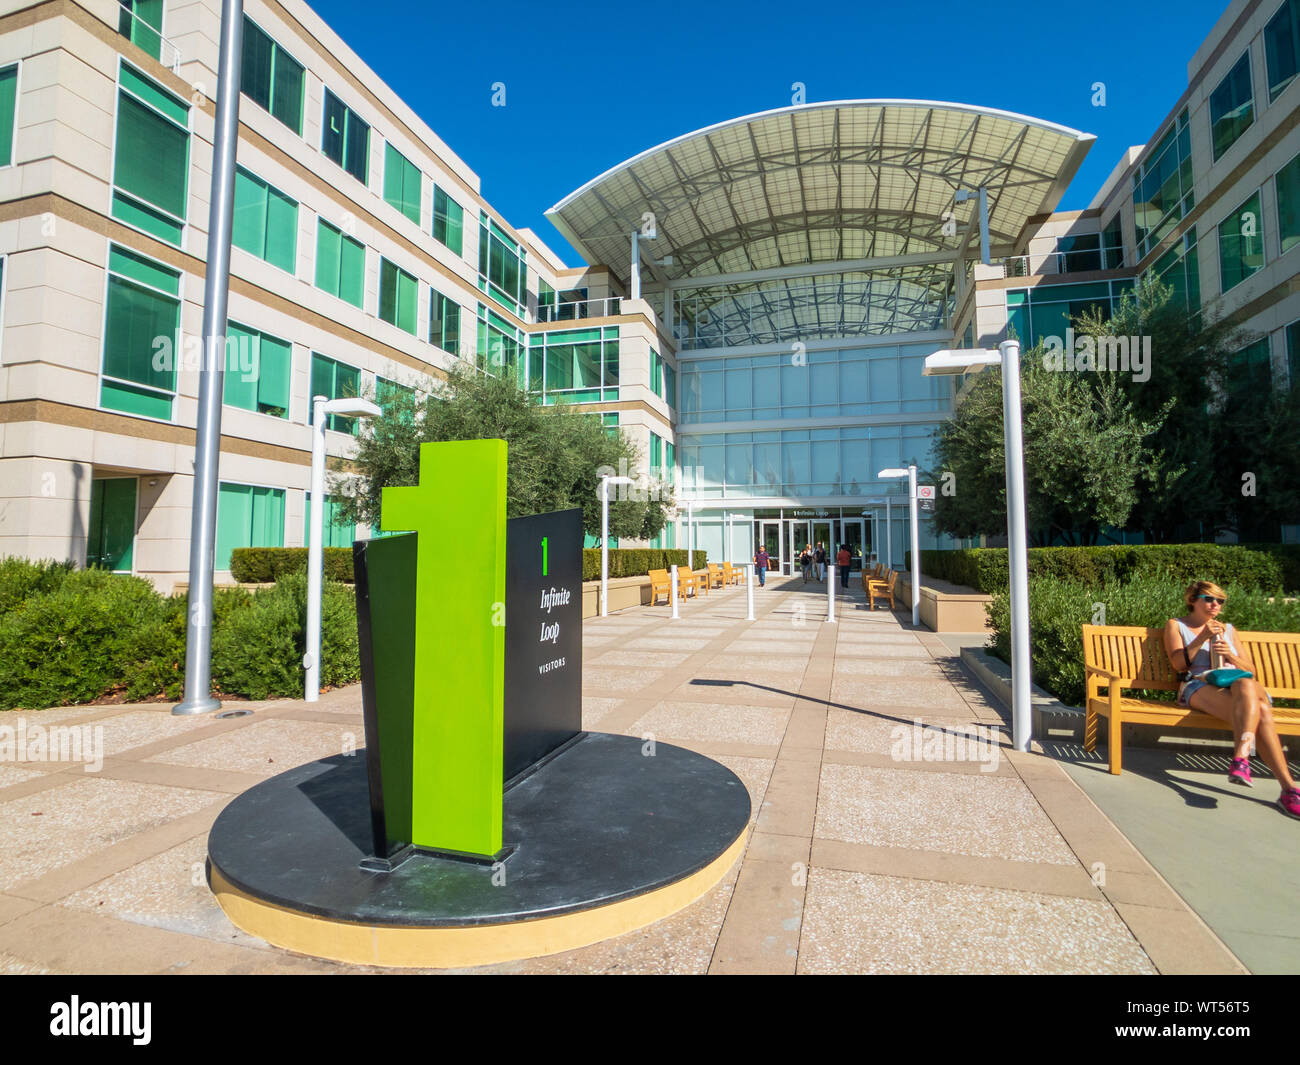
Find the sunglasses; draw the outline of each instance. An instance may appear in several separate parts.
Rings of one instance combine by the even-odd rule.
[[[1208,603],[1214,603],[1222,606],[1227,600],[1204,594],[1195,597]]]

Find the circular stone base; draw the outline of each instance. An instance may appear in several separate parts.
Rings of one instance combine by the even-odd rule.
[[[462,967],[533,957],[580,947],[645,926],[690,904],[714,887],[741,853],[750,814],[748,790],[730,770],[702,755],[659,742],[648,757],[634,737],[591,732],[505,792],[503,841],[510,857],[494,865],[416,854],[387,874],[362,870],[358,863],[372,853],[365,755],[338,756],[298,767],[251,788],[224,808],[209,835],[210,885],[223,909],[237,927],[290,950],[352,963],[407,967]]]

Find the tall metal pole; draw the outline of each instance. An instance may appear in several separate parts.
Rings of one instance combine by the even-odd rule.
[[[919,626],[920,587],[921,570],[919,542],[917,486],[917,466],[911,463],[908,468],[908,479],[910,503],[911,539],[912,564],[911,571],[912,599],[912,623],[914,627]]]
[[[319,701],[320,667],[323,542],[326,443],[325,428],[327,396],[313,396],[313,442],[311,475],[308,576],[308,598],[305,666],[305,702]]]
[[[211,636],[218,477],[230,260],[242,58],[243,0],[223,0],[220,42],[217,103],[213,147],[203,321],[204,364],[201,370],[198,401],[189,572],[185,686],[183,700],[171,712],[177,715],[195,715],[219,709],[221,703],[211,695]]]
[[[1018,341],[1008,340],[999,345],[1002,361],[1009,560],[1012,660],[1012,720],[1013,744],[1018,751],[1028,751],[1032,733],[1027,538],[1020,374],[1020,350]]]
[[[693,502],[687,502],[688,520],[688,569],[693,572],[694,571],[693,556],[695,539],[694,535],[693,512]]]
[[[608,488],[609,482],[607,477],[603,477],[601,483],[602,522],[601,527],[601,617],[608,617]]]

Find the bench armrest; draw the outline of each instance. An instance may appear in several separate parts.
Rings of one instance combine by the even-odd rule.
[[[1097,675],[1124,686],[1128,686],[1132,683],[1132,679],[1123,677],[1111,671],[1096,665],[1085,664],[1085,673],[1091,675]]]

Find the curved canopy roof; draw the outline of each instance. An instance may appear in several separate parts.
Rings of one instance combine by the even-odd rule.
[[[988,187],[992,255],[1009,255],[1029,216],[1053,210],[1093,141],[1093,136],[1022,115],[958,104],[907,100],[856,100],[798,105],[734,119],[666,142],[616,166],[563,199],[546,213],[558,229],[590,263],[606,265],[627,281],[632,230],[640,228],[646,211],[655,214],[658,239],[640,244],[644,269],[661,282],[699,278],[702,285],[726,275],[815,264],[916,257],[893,265],[922,265],[954,259],[976,209],[974,200],[954,205],[956,189]],[[671,255],[671,266],[653,263]]]

